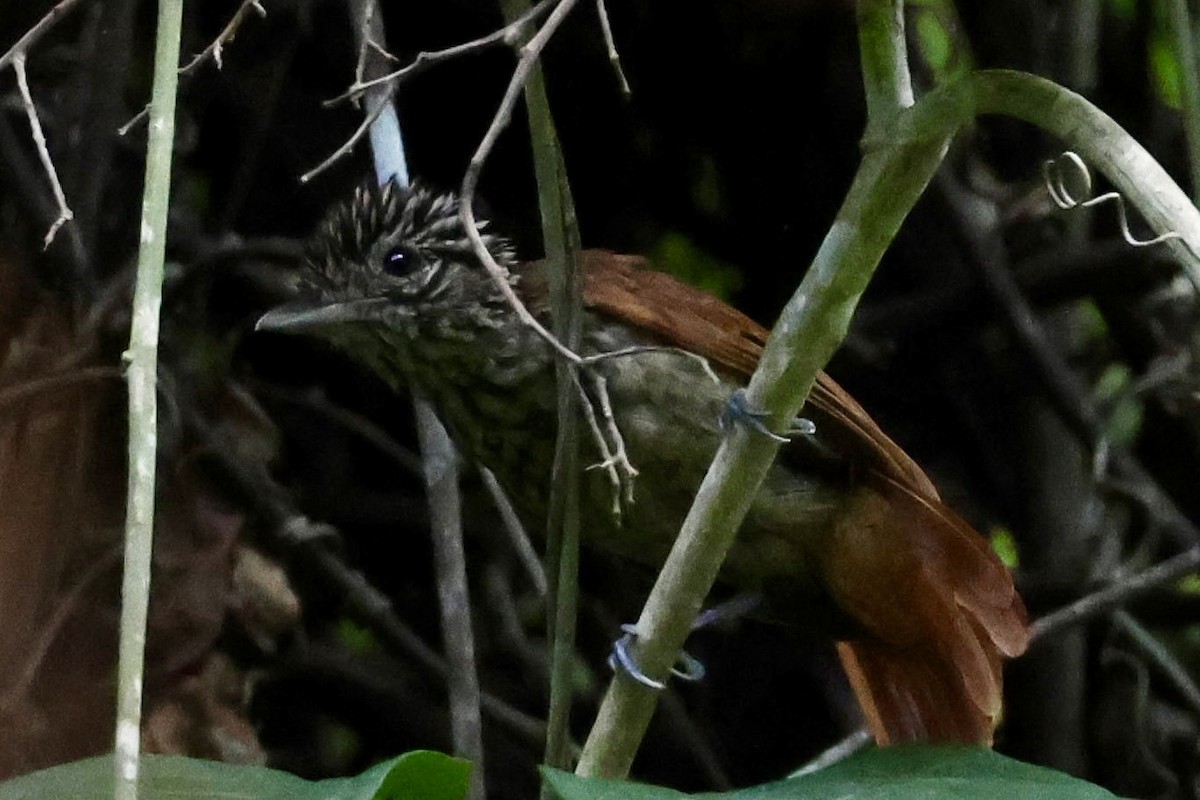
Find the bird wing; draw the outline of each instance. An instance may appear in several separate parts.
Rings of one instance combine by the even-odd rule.
[[[803,413],[817,425],[817,435],[852,465],[856,497],[823,549],[822,579],[834,600],[856,620],[864,635],[839,644],[839,653],[875,738],[881,743],[917,740],[990,742],[1001,700],[1000,659],[1021,654],[1029,643],[1026,614],[1007,569],[979,534],[943,503],[928,476],[835,381],[820,372]],[[594,312],[613,315],[658,339],[706,357],[715,368],[746,380],[755,370],[769,331],[729,305],[664,273],[648,270],[644,258],[587,250],[581,254],[584,305]]]

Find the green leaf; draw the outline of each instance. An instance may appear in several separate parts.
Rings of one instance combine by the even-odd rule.
[[[977,800],[981,798],[1020,798],[1024,800],[1110,800],[1116,796],[1099,787],[1052,770],[1015,761],[984,748],[960,746],[906,746],[870,750],[818,772],[729,793],[696,795],[700,797],[733,800],[898,800]],[[546,768],[543,778],[561,800],[675,800],[688,796],[672,790],[623,782],[588,779]]]
[[[461,800],[466,794],[470,765],[463,760],[428,751],[416,751],[376,765],[357,776],[312,782],[285,772],[255,766],[235,765],[174,756],[143,755],[139,800],[313,800]],[[22,776],[0,785],[0,800],[107,800],[113,796],[113,758],[109,755],[66,764]]]

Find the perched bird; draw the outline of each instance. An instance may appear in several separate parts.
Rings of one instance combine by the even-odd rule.
[[[1001,661],[1022,654],[1029,640],[1026,613],[1006,568],[976,531],[943,503],[928,476],[834,380],[821,373],[803,413],[816,430],[785,445],[756,497],[722,572],[723,581],[766,595],[774,612],[821,622],[839,641],[838,652],[874,737],[882,744],[921,740],[990,743],[1002,704]],[[310,300],[270,311],[257,328],[324,337],[397,387],[409,387],[429,399],[464,453],[491,469],[534,529],[545,519],[556,429],[555,353],[541,336],[520,320],[474,252],[458,216],[456,197],[391,185],[360,189],[351,201],[333,211],[315,236],[310,259]],[[721,379],[715,382],[697,359],[662,349],[599,361],[593,367],[605,382],[616,424],[636,470],[635,500],[614,516],[612,484],[600,469],[584,472],[580,498],[585,542],[654,565],[664,560],[723,433],[717,419],[755,368],[768,331],[726,304],[663,273],[647,270],[642,259],[599,251],[583,252],[583,354],[665,344],[704,357]],[[484,243],[532,314],[548,317],[547,283],[541,263],[520,264],[507,240],[487,233]]]

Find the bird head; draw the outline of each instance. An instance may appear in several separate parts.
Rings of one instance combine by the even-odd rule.
[[[458,212],[458,196],[451,194],[437,194],[419,185],[405,188],[391,182],[381,186],[361,186],[350,200],[333,208],[311,241],[301,287],[303,299],[268,312],[258,322],[255,329],[315,335],[343,344],[373,336],[371,329],[383,326],[413,338],[429,327],[455,313],[501,310],[499,289],[481,263]],[[487,233],[480,235],[491,256],[506,272],[517,263],[509,241]]]

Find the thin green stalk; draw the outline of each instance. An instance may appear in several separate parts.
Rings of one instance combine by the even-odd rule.
[[[137,800],[140,765],[140,732],[146,628],[151,576],[157,437],[157,352],[168,212],[183,0],[160,0],[157,31],[140,239],[129,346],[124,356],[127,366],[129,420],[128,443],[128,489],[119,648],[114,770],[116,800]]]
[[[747,390],[750,406],[771,411],[778,430],[795,417],[822,367],[845,336],[853,310],[898,227],[940,165],[954,127],[941,135],[894,145],[886,137],[892,122],[914,103],[907,61],[902,0],[862,0],[859,5],[860,47],[868,109],[869,150],[839,214],[799,289],[783,312]],[[722,442],[637,624],[638,660],[644,672],[652,678],[666,678],[724,561],[744,517],[779,448],[777,441],[739,428]],[[580,775],[619,778],[627,773],[656,706],[657,694],[620,674],[611,683],[576,770]]]
[[[773,427],[781,430],[797,414],[820,369],[844,337],[853,309],[895,232],[942,160],[950,135],[893,147],[866,156],[842,209],[802,283],[781,315],[746,394],[753,407],[770,410]],[[780,445],[759,433],[739,428],[723,441],[637,624],[637,657],[644,672],[653,679],[665,677],[678,654],[758,489]],[[654,709],[657,694],[620,675],[611,684],[576,771],[582,775],[613,778],[625,777]]]
[[[560,360],[556,365],[558,393],[558,425],[547,534],[549,590],[548,595],[548,626],[552,643],[550,679],[550,698],[544,763],[564,769],[571,767],[572,751],[569,724],[572,696],[572,672],[578,597],[577,579],[580,543],[579,494],[579,418],[573,366]],[[546,258],[549,265],[554,335],[570,349],[577,352],[580,340],[581,278],[577,261],[580,243],[574,208],[561,148],[547,98],[543,72],[538,66],[532,70],[524,92],[528,115]],[[529,0],[502,0],[505,17],[511,23],[529,11]]]
[[[858,23],[860,51],[868,116],[867,137],[872,137],[888,118],[900,110],[913,105],[914,97],[908,62],[905,32],[903,0],[863,0],[858,5]]]

